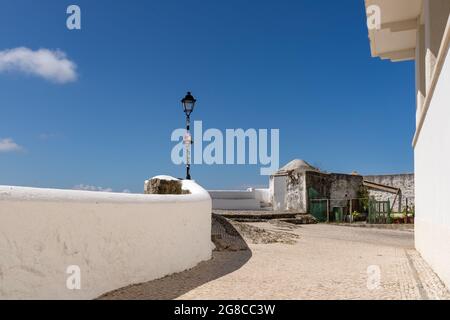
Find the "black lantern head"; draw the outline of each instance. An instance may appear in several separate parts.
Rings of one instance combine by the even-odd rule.
[[[184,111],[188,117],[193,111],[195,106],[196,100],[191,94],[191,92],[187,92],[187,95],[181,100],[183,107]]]

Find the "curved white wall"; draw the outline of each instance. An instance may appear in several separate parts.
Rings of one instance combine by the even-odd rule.
[[[41,189],[0,186],[0,299],[90,299],[120,287],[152,280],[191,268],[200,262],[211,258],[211,199],[208,193],[192,181],[183,181],[183,188],[191,191],[191,195],[149,195],[102,193],[81,191]],[[78,265],[81,270],[81,290],[69,290],[65,284],[69,275],[66,271],[69,265]]]

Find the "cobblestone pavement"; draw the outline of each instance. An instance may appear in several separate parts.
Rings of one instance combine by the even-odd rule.
[[[277,222],[266,222],[262,223],[246,223],[244,228],[239,224],[233,223],[248,245],[248,249],[244,251],[224,252],[215,252],[212,260],[201,264],[194,269],[158,280],[121,290],[105,297],[111,299],[279,299],[450,299],[449,292],[427,264],[413,248],[413,233],[405,231],[345,227],[321,224],[296,226]],[[279,232],[285,236],[291,234],[294,241],[277,241],[265,243],[250,234],[256,230],[258,234],[273,234]]]

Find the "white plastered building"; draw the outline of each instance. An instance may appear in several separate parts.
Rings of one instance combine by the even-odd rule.
[[[372,56],[397,62],[411,60],[416,60],[416,93],[417,97],[416,116],[416,131],[412,142],[415,156],[416,198],[416,224],[415,228],[416,248],[445,283],[450,288],[450,208],[449,204],[450,194],[450,57],[449,53],[450,33],[450,0],[365,0],[369,22],[374,20],[374,14],[380,13],[380,23],[375,29],[369,28],[370,47]]]

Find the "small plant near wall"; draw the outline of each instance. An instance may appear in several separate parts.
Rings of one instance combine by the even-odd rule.
[[[415,216],[415,207],[414,205],[410,207],[408,211],[410,215],[414,218]]]
[[[369,206],[369,202],[370,196],[368,188],[362,185],[358,191],[358,196],[360,204],[360,206],[363,210],[363,212],[368,212]]]
[[[402,211],[402,216],[405,224],[409,223],[408,222],[408,209],[406,208],[405,207]]]
[[[394,215],[393,222],[395,224],[414,224],[414,211],[411,210],[411,207],[407,207],[409,208],[404,208],[401,212]]]
[[[415,206],[410,206],[412,207],[408,207],[407,214],[407,223],[414,224],[415,216]]]
[[[360,221],[362,216],[359,212],[355,211],[352,214],[352,220],[355,221]]]

